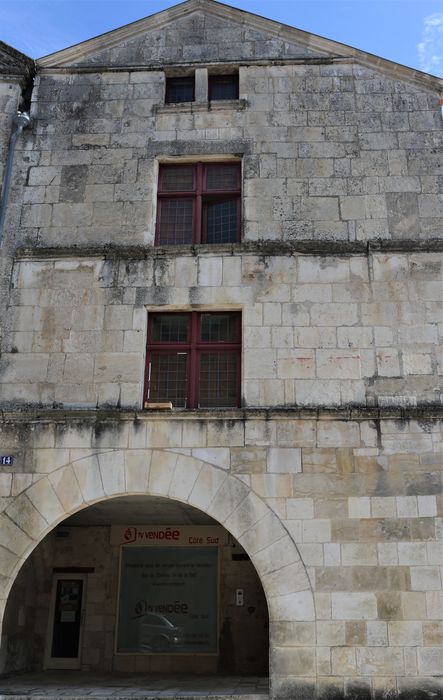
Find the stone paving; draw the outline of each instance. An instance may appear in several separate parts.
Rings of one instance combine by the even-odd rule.
[[[149,698],[174,699],[184,697],[188,700],[195,698],[209,697],[213,700],[226,700],[233,697],[237,700],[267,700],[269,693],[269,681],[267,677],[215,676],[198,676],[186,674],[132,674],[112,673],[108,675],[67,671],[46,671],[46,672],[22,674],[0,679],[0,700],[44,700],[48,698],[60,698],[74,700],[97,698],[101,700],[124,698]]]

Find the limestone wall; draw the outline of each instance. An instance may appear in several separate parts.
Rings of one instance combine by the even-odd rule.
[[[198,255],[149,256],[143,260],[52,257],[17,260],[14,268],[8,318],[5,324],[4,352],[0,360],[3,405],[142,407],[147,317],[149,310],[196,309],[241,309],[243,326],[242,371],[242,393],[244,406],[413,405],[419,403],[440,404],[442,309],[441,255],[436,253],[380,254],[342,256],[270,255],[244,252],[212,253],[207,251]]]
[[[8,154],[10,137],[13,130],[13,120],[18,110],[26,108],[26,101],[30,94],[34,69],[34,61],[0,40],[0,191],[4,177],[4,169]]]
[[[155,65],[159,61],[167,65],[188,64],[195,62],[203,63],[239,61],[264,57],[270,60],[280,58],[305,59],[324,55],[325,51],[319,50],[318,45],[309,47],[306,33],[301,42],[282,30],[282,25],[251,15],[246,18],[244,13],[226,5],[219,6],[203,2],[194,4],[194,8],[172,8],[140,23],[144,25],[142,31],[126,34],[111,47],[97,43],[92,50],[71,57],[70,65],[87,67],[102,66],[118,66],[129,64]]]
[[[21,95],[21,90],[19,81],[11,76],[9,80],[0,74],[0,184],[3,184],[4,169],[8,153],[9,140],[13,127],[13,119],[16,114]]]
[[[14,128],[13,119],[17,112],[21,99],[21,76],[12,75],[13,68],[9,66],[3,67],[2,47],[0,45],[0,201],[2,200],[5,169],[9,151],[10,138]],[[0,348],[2,343],[5,313],[9,296],[9,284],[12,262],[8,249],[8,243],[5,244],[4,235],[6,230],[6,238],[8,239],[9,224],[6,224],[0,244]],[[20,210],[20,205],[16,204],[15,213]],[[8,206],[8,213],[12,213],[14,205],[11,205],[11,210]],[[15,221],[13,217],[7,221]],[[22,163],[22,155],[19,162]]]
[[[158,17],[142,31],[131,28],[40,61],[32,100],[32,125],[18,142],[3,251],[0,353],[1,453],[14,459],[0,467],[0,599],[3,609],[15,576],[33,548],[67,516],[92,503],[118,495],[143,494],[170,497],[195,506],[226,526],[248,553],[262,583],[269,607],[271,698],[318,697],[435,697],[443,664],[442,533],[442,284],[441,121],[436,80],[357,52],[202,0]],[[142,412],[147,317],[152,310],[240,310],[242,315],[242,408],[223,411]],[[239,244],[158,249],[154,247],[158,169],[164,160],[220,160],[233,156],[242,162],[242,230]],[[211,71],[239,71],[239,100],[208,103],[207,80]],[[164,105],[166,76],[196,73],[198,90],[193,104]],[[24,667],[31,657],[13,613],[4,629],[16,645],[18,664]],[[0,102],[11,115],[12,101]],[[92,632],[87,652],[96,649]]]
[[[224,103],[195,102],[182,105],[164,105],[165,74],[162,70],[40,75],[37,79],[32,112],[34,127],[23,137],[23,155],[32,153],[32,159],[24,158],[16,173],[16,202],[23,204],[19,216],[10,219],[11,235],[32,245],[153,244],[158,159],[167,156],[241,155],[243,162],[243,240],[316,240],[426,239],[440,236],[443,214],[439,191],[439,147],[441,143],[441,121],[437,91],[389,78],[367,68],[342,63],[321,65],[245,66],[240,67],[240,100]]]
[[[85,414],[76,419],[49,412],[33,420],[4,415],[1,444],[15,457],[13,466],[2,468],[1,561],[5,595],[18,562],[54,525],[88,503],[118,495],[142,493],[178,498],[210,514],[230,530],[250,555],[266,592],[270,618],[271,681],[277,698],[317,683],[319,688],[339,692],[436,692],[442,661],[442,526],[441,470],[442,422],[430,414],[402,419],[398,412],[390,419],[379,414],[365,417],[323,413],[321,418],[306,415],[261,413],[223,420],[209,417],[167,418],[142,414],[100,418],[98,414]],[[292,552],[290,542],[296,542],[298,554]]]

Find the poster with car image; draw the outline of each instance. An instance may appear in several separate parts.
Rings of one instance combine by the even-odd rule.
[[[138,547],[122,546],[121,554],[120,584],[117,641],[117,653],[217,653],[217,631],[218,615],[217,610],[218,588],[218,547]]]

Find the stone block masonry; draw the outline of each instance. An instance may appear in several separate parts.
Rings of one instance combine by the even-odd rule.
[[[69,77],[47,73],[37,77],[33,110],[34,129],[24,136],[23,147],[34,155],[18,167],[16,201],[21,204],[19,218],[11,223],[19,240],[55,246],[75,238],[76,244],[147,244],[154,242],[153,205],[156,191],[157,157],[165,155],[228,155],[241,152],[244,164],[244,199],[243,216],[244,240],[313,240],[432,239],[440,236],[443,216],[438,191],[438,166],[434,152],[442,144],[437,97],[431,92],[387,78],[382,81],[374,70],[346,65],[299,65],[240,67],[240,101],[229,109],[208,108],[208,103],[175,109],[163,105],[165,74],[161,71],[73,73]],[[51,119],[50,133],[44,126]],[[180,140],[179,154],[174,144]]]
[[[13,118],[31,69],[36,71],[31,103],[32,126],[18,140],[0,264],[0,454],[6,458],[0,466],[0,673],[43,667],[51,571],[58,566],[89,568],[85,625],[80,667],[94,672],[119,671],[217,670],[217,658],[114,654],[118,553],[100,527],[74,528],[71,545],[53,534],[71,515],[114,498],[136,496],[148,506],[161,497],[223,525],[242,549],[240,560],[266,598],[270,624],[256,636],[242,627],[244,662],[255,653],[257,639],[269,638],[270,699],[423,700],[440,697],[443,641],[442,356],[443,315],[440,80],[350,48],[208,0],[190,0],[177,7],[30,64],[0,44],[0,178]],[[237,408],[143,410],[149,317],[153,312],[218,312],[241,314],[241,355]],[[162,164],[205,163],[192,171],[205,177],[208,162],[240,162],[239,239],[228,243],[156,246],[155,236],[160,199],[185,206],[191,191],[158,192]],[[177,76],[195,80],[195,101],[171,104],[166,96],[166,81]],[[195,221],[193,234],[204,238],[208,211],[230,203],[229,189],[219,196],[202,188],[202,231]],[[217,101],[209,90],[218,76],[231,76],[238,98]],[[238,584],[233,559],[220,591],[228,610]],[[246,619],[253,620],[256,603],[242,607]],[[186,221],[173,218],[171,230],[186,229]],[[224,628],[222,658],[232,641]]]
[[[10,303],[5,323],[4,350],[0,363],[4,407],[18,407],[26,405],[100,406],[138,408],[142,402],[147,319],[150,311],[164,309],[164,299],[173,309],[234,309],[242,311],[242,393],[245,406],[355,406],[440,404],[442,326],[438,311],[442,294],[442,256],[436,253],[358,254],[342,256],[286,255],[282,251],[264,255],[240,248],[233,252],[172,254],[167,260],[153,251],[145,260],[76,256],[68,260],[54,254],[18,257],[14,265]],[[188,285],[186,280],[198,282],[198,287]],[[389,277],[395,269],[395,284]]]
[[[319,416],[280,411],[244,411],[242,416],[180,415],[166,419],[160,414],[87,412],[69,419],[60,410],[33,415],[4,414],[1,429],[1,447],[13,456],[13,466],[2,467],[1,564],[7,590],[18,564],[53,525],[89,503],[129,493],[176,497],[217,518],[234,534],[253,560],[266,592],[270,616],[271,665],[275,683],[284,684],[289,670],[294,669],[310,684],[330,685],[331,669],[339,689],[362,680],[374,694],[386,676],[395,672],[402,679],[422,683],[423,670],[438,675],[441,644],[441,522],[443,517],[441,491],[442,417],[390,418],[379,412],[350,418],[341,410]],[[101,671],[111,662],[106,637],[94,637],[94,653],[88,652],[87,668]],[[97,599],[89,624],[95,624],[102,613]]]

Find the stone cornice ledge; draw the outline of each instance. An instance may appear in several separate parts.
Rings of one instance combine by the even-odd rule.
[[[92,246],[23,247],[16,248],[15,259],[85,258],[96,257],[106,259],[140,259],[188,256],[223,254],[232,255],[252,254],[263,255],[294,255],[299,254],[332,256],[339,255],[362,255],[374,253],[422,253],[443,252],[443,239],[434,239],[424,240],[411,239],[391,240],[355,241],[354,242],[325,240],[321,241],[304,240],[295,242],[267,241],[245,242],[237,244],[159,247],[149,246],[120,246],[114,245]]]
[[[201,60],[180,62],[163,60],[147,64],[132,64],[112,65],[100,64],[44,67],[39,65],[38,75],[62,75],[99,73],[134,72],[153,72],[162,71],[178,65],[182,68],[203,67],[211,67],[215,65],[230,65],[246,67],[261,66],[306,65],[316,65],[345,64],[365,67],[374,70],[379,70],[393,80],[402,80],[408,83],[435,91],[439,94],[443,89],[443,82],[442,78],[369,54],[361,56],[354,56],[346,55],[310,56],[284,58],[238,59],[202,62]]]
[[[186,420],[223,421],[270,420],[278,419],[288,420],[341,420],[345,421],[380,420],[418,420],[426,421],[443,419],[443,404],[420,404],[416,406],[398,406],[376,407],[359,406],[329,407],[291,407],[257,408],[194,410],[175,409],[163,411],[155,411],[120,409],[72,409],[64,408],[56,409],[31,407],[20,409],[0,410],[0,422],[7,423],[89,423],[147,421],[151,420],[160,421],[175,419]]]

